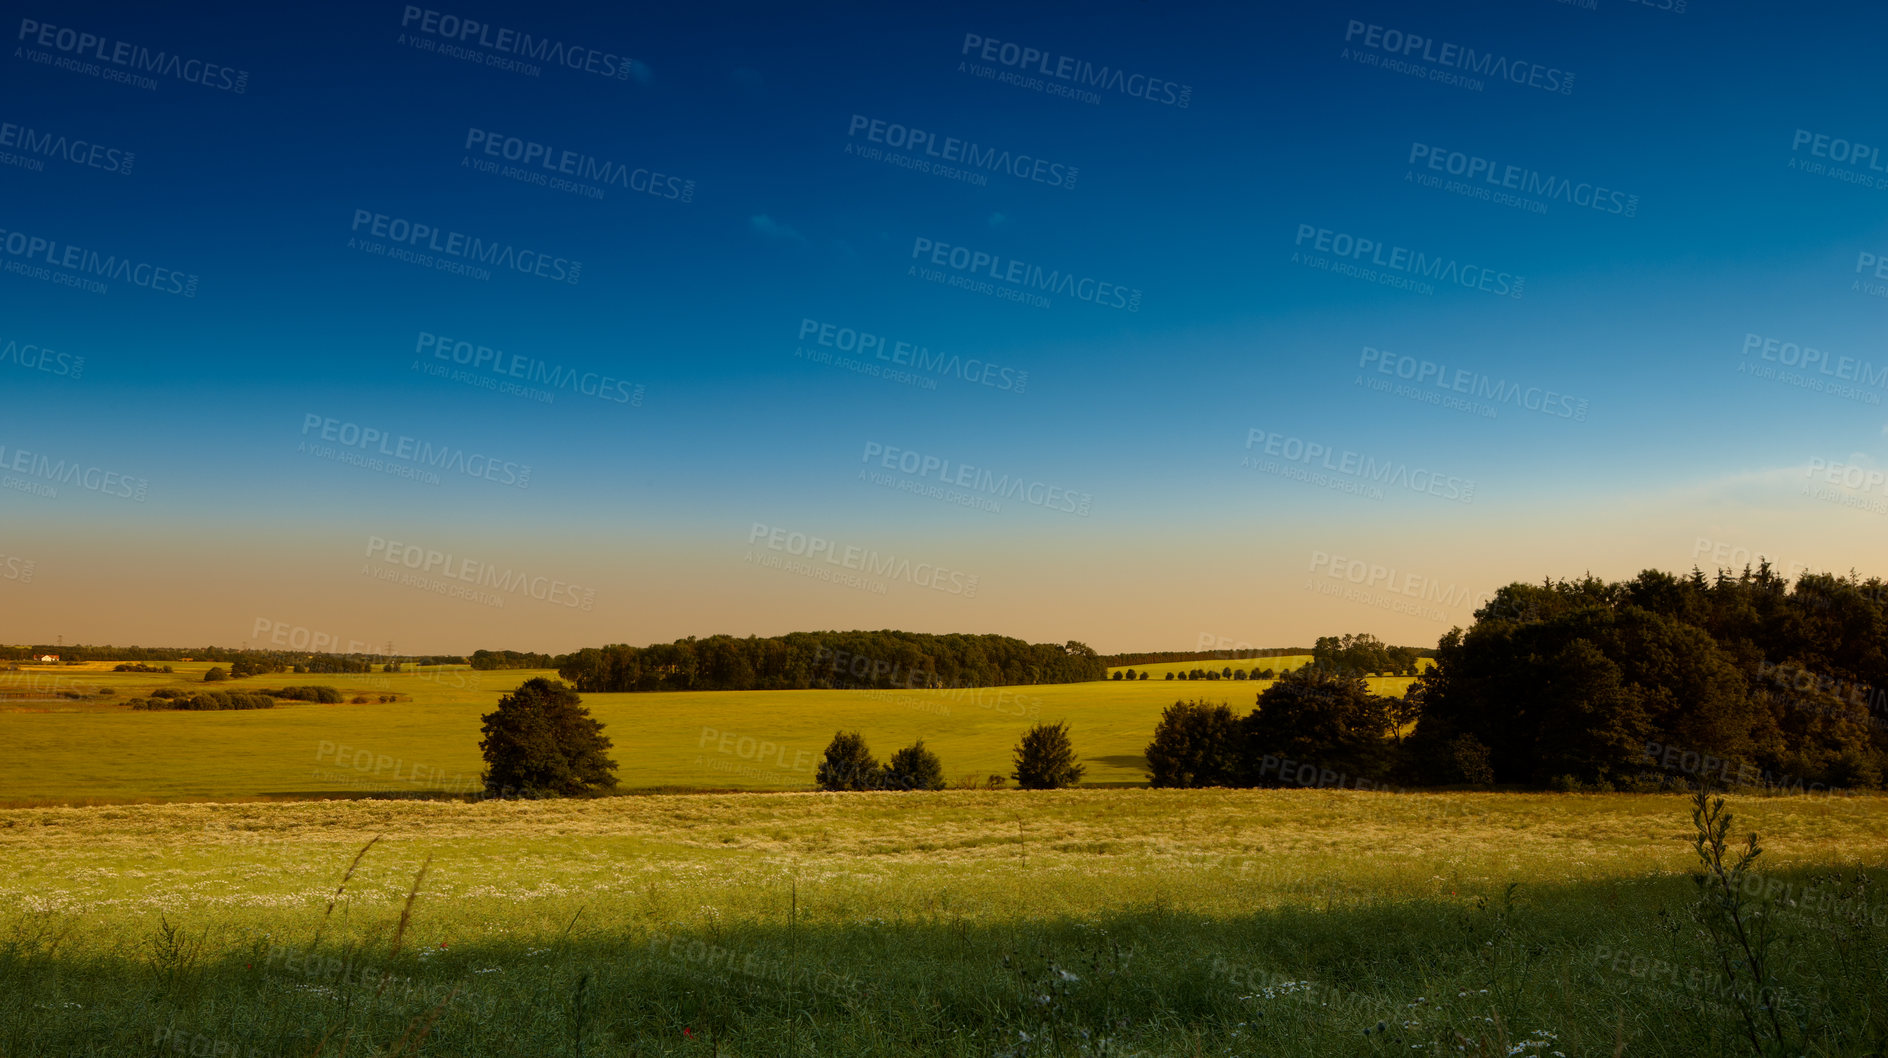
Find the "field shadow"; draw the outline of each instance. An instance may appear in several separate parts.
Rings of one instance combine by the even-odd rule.
[[[1361,886],[1335,892],[1327,879],[1265,879],[1254,890],[1292,899],[1245,913],[1208,915],[1148,903],[1010,920],[971,901],[947,913],[932,907],[891,922],[876,917],[833,920],[817,887],[779,888],[779,915],[731,920],[687,900],[658,912],[563,915],[502,939],[456,935],[448,943],[427,929],[423,894],[405,950],[380,927],[314,942],[312,916],[285,915],[276,939],[247,950],[179,958],[171,929],[188,944],[215,923],[172,915],[138,954],[86,954],[17,943],[0,956],[0,1025],[31,1026],[32,1054],[151,1052],[310,1054],[339,1025],[344,1039],[388,1041],[423,1020],[436,1052],[520,1058],[598,1052],[830,1055],[935,1054],[937,1040],[955,1038],[961,1054],[1022,1054],[1017,1041],[1053,1044],[1026,1054],[1091,1054],[1082,1041],[1112,1039],[1105,1053],[1204,1054],[1203,1044],[1239,1039],[1244,1053],[1350,1056],[1450,1049],[1482,1054],[1515,1053],[1525,1029],[1547,1026],[1565,1054],[1726,1054],[1738,1049],[1727,998],[1715,989],[1712,956],[1693,931],[1669,932],[1661,924],[1696,900],[1679,853],[1667,873],[1616,880],[1439,888],[1430,896],[1384,900]],[[1867,1025],[1868,990],[1884,970],[1888,921],[1874,905],[1857,921],[1837,916],[1829,900],[1802,900],[1788,982],[1824,1021],[1862,1039],[1882,1027]],[[1780,874],[1797,898],[1825,884],[1810,867]]]

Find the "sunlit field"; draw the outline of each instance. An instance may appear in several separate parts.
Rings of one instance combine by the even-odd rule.
[[[1685,909],[1695,902],[1686,800],[1679,796],[1097,790],[852,794],[738,794],[480,803],[390,801],[12,809],[0,820],[0,1054],[907,1055],[1735,1054],[1734,1024]],[[1819,1030],[1817,1054],[1867,1054],[1888,1032],[1882,1011],[1888,801],[1872,798],[1732,799],[1739,826],[1762,830],[1770,849],[1790,1000]]]
[[[110,672],[110,665],[32,668],[0,674],[0,741],[14,750],[9,767],[0,770],[0,804],[412,795],[476,790],[480,772],[480,720],[505,692],[546,671],[443,669],[364,675],[276,674],[202,685],[209,663],[174,663],[174,675]],[[810,790],[816,761],[837,729],[861,731],[881,758],[921,737],[940,757],[952,781],[1009,774],[1017,738],[1034,722],[1067,720],[1090,786],[1146,784],[1144,751],[1163,708],[1184,697],[1228,703],[1243,716],[1269,681],[1167,681],[1157,671],[1149,680],[950,690],[778,691],[584,695],[584,701],[615,741],[622,788],[682,790]],[[334,686],[350,699],[336,706],[284,700],[273,709],[217,712],[133,711],[119,703],[163,686],[234,690],[303,684]],[[1409,678],[1370,679],[1376,693],[1401,694]]]
[[[1146,789],[1143,750],[1161,710],[1179,697],[1228,702],[1243,714],[1266,681],[1123,681],[958,691],[741,692],[585,695],[615,742],[625,796],[566,800],[476,800],[479,716],[534,672],[439,669],[347,676],[278,674],[208,685],[235,690],[309,683],[337,687],[348,701],[223,712],[133,711],[121,703],[159,687],[201,687],[205,663],[179,663],[171,676],[72,666],[0,674],[0,736],[13,751],[0,784],[0,1055],[852,1055],[1683,1055],[1743,1053],[1742,1011],[1700,929],[1690,804],[1678,795]],[[1738,834],[1760,830],[1767,850],[1744,886],[1777,936],[1770,967],[1787,1022],[1815,1055],[1876,1055],[1888,1037],[1888,797],[1732,797]],[[832,732],[858,728],[882,756],[922,736],[964,785],[1009,772],[1009,747],[1034,720],[1068,720],[1092,789],[829,794],[803,791]]]

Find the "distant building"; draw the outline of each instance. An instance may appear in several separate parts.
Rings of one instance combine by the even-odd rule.
[[[55,654],[36,655],[35,661],[50,663],[56,663],[60,661],[60,656]]]

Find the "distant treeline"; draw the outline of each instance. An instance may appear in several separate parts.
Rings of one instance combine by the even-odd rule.
[[[367,673],[390,664],[465,665],[468,659],[460,655],[391,655],[341,654],[255,649],[118,646],[102,645],[0,645],[0,662],[21,662],[45,655],[57,655],[64,664],[92,661],[147,662],[173,662],[187,660],[230,664],[235,675],[285,671],[341,673]]]
[[[1388,646],[1369,634],[1320,637],[1313,647],[1246,648],[1190,652],[1160,652],[1105,655],[1102,661],[1111,668],[1175,662],[1241,660],[1299,655],[1311,656],[1315,665],[1360,674],[1415,675],[1417,659],[1435,656],[1434,648]],[[1235,678],[1240,667],[1216,666],[1190,671],[1203,674],[1193,678],[1208,678],[1211,671],[1220,670],[1225,678]]]
[[[1161,663],[1201,661],[1229,661],[1296,655],[1310,655],[1313,651],[1311,647],[1283,647],[1279,648],[1249,648],[1191,651],[1144,652],[1103,655],[1101,659],[1106,667],[1136,666]]]
[[[481,650],[474,651],[470,657],[470,667],[475,670],[544,669],[556,668],[564,657],[556,655],[505,650]]]
[[[581,650],[558,659],[558,672],[583,692],[840,688],[938,688],[1066,683],[1105,679],[1107,667],[1092,649],[1081,643],[1033,644],[1001,635],[929,634],[891,631],[801,632],[771,638],[719,636],[638,647],[619,644]]]

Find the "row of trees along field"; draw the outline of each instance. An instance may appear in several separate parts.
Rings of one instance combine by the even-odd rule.
[[[1888,587],[1880,580],[1812,573],[1790,584],[1765,565],[1738,575],[1648,571],[1624,583],[1592,578],[1509,585],[1477,612],[1472,627],[1444,635],[1430,667],[1401,699],[1371,695],[1356,668],[1317,663],[1290,673],[1257,695],[1256,709],[1241,718],[1225,705],[1183,701],[1167,710],[1146,753],[1155,786],[1300,785],[1306,772],[1344,784],[1495,784],[1576,789],[1659,789],[1698,780],[1789,789],[1880,787],[1888,770]]]
[[[463,655],[382,655],[317,653],[306,651],[212,647],[191,648],[96,645],[10,645],[0,644],[0,662],[29,662],[42,655],[56,655],[64,664],[80,664],[91,661],[147,662],[205,661],[245,666],[252,673],[298,671],[341,673],[367,673],[390,664],[463,665],[469,660]]]
[[[1240,647],[1208,650],[1122,653],[1102,656],[1104,663],[1111,668],[1151,664],[1202,661],[1237,661],[1309,654],[1313,651],[1303,647],[1261,648]]]
[[[1076,682],[1106,678],[1106,666],[1092,649],[1081,643],[1033,644],[1000,635],[930,634],[893,631],[802,632],[767,638],[720,635],[637,648],[623,644],[580,650],[559,659],[558,673],[584,692],[749,690],[827,688],[920,688],[1022,685]]]
[[[948,787],[943,762],[920,740],[894,753],[885,764],[877,761],[860,732],[839,731],[826,749],[815,773],[815,785],[826,791],[881,791],[942,790]],[[1025,732],[1011,754],[1015,770],[1009,775],[1024,790],[1060,789],[1078,784],[1087,769],[1079,762],[1065,721],[1052,724],[1038,723]],[[961,789],[999,789],[1005,783],[1005,775],[991,774],[985,779],[973,774],[961,778],[956,785]]]

